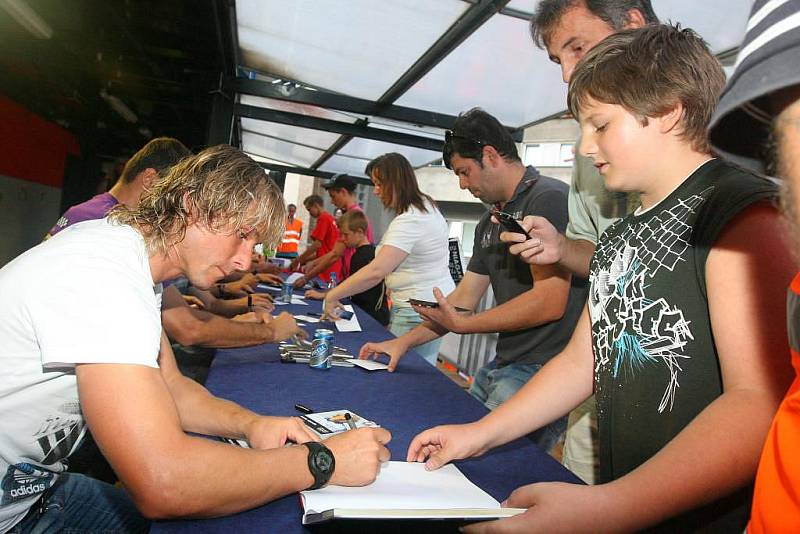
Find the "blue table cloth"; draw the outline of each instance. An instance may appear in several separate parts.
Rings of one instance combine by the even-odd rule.
[[[218,351],[210,371],[206,385],[213,394],[236,402],[258,413],[285,416],[298,415],[293,406],[298,402],[317,411],[348,409],[381,425],[393,433],[389,447],[393,460],[405,460],[409,444],[416,434],[434,425],[472,422],[487,414],[486,407],[412,351],[405,355],[395,373],[336,367],[326,371],[313,369],[303,363],[280,363],[277,345],[268,344],[254,347]],[[517,487],[535,482],[548,481],[581,482],[574,475],[525,437],[488,452],[482,457],[454,462],[470,480],[501,502]],[[293,533],[310,532],[301,525],[302,512],[298,495],[291,495],[257,508],[228,517],[208,520],[165,521],[154,523],[151,532],[270,532]],[[394,336],[362,310],[355,307],[362,332],[335,333],[335,344],[356,355],[364,342],[385,340]],[[308,305],[279,306],[277,310],[300,314],[321,311],[320,302],[308,301]],[[315,323],[304,327],[311,334],[318,328],[335,329],[331,323]]]

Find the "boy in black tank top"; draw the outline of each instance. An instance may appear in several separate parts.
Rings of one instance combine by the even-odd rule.
[[[663,24],[613,34],[591,50],[581,61],[570,79],[569,108],[581,125],[580,153],[592,159],[610,190],[640,193],[641,208],[610,227],[601,237],[590,266],[590,299],[569,344],[510,400],[475,424],[439,427],[414,438],[407,456],[435,468],[452,459],[470,457],[529,432],[568,412],[594,392],[597,400],[600,449],[600,483],[590,487],[565,484],[533,484],[516,490],[506,505],[530,509],[525,514],[503,521],[521,531],[630,531],[646,529],[673,532],[709,531],[742,532],[749,513],[749,488],[772,416],[790,380],[784,312],[786,288],[794,273],[775,203],[779,191],[772,181],[712,157],[705,129],[725,80],[722,68],[695,33]]]
[[[339,232],[343,239],[346,247],[357,248],[350,261],[350,276],[373,260],[375,256],[375,247],[369,241],[367,234],[368,221],[364,212],[353,210],[344,213],[337,221]],[[385,286],[382,280],[381,283],[351,297],[351,302],[360,307],[383,325],[388,326],[390,317],[387,300],[385,296]],[[305,293],[308,298],[319,299],[325,298],[323,292],[310,290]]]

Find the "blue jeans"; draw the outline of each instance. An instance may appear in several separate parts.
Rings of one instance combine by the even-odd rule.
[[[55,484],[44,493],[40,500],[36,502],[21,522],[11,529],[10,533],[19,534],[43,534],[53,532],[117,532],[132,533],[149,531],[150,522],[141,515],[126,492],[122,489],[79,474],[66,473],[59,476]]]
[[[512,396],[534,375],[543,367],[538,364],[511,364],[498,368],[495,358],[493,360],[479,369],[470,388],[469,393],[485,405],[488,409],[493,410]],[[567,417],[565,416],[531,433],[528,437],[544,450],[549,451],[557,444],[566,429]]]
[[[396,336],[399,337],[413,329],[424,321],[411,307],[393,307],[391,311],[389,331]],[[435,367],[439,350],[441,343],[441,337],[424,344],[413,349],[429,363]]]

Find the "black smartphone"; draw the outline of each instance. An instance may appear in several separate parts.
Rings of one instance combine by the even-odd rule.
[[[496,210],[491,212],[492,214],[506,231],[523,234],[529,238],[531,237],[512,215],[502,211]]]
[[[408,300],[410,304],[422,307],[431,308],[438,308],[439,306],[438,302],[421,300],[412,298]],[[470,310],[455,305],[455,309],[459,312],[469,312]]]

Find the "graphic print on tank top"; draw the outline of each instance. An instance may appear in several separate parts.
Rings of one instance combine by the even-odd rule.
[[[635,219],[618,235],[614,235],[614,227],[626,221],[621,221],[612,226],[597,246],[590,275],[591,287],[589,306],[594,342],[596,387],[601,387],[597,377],[602,373],[610,373],[614,380],[633,381],[644,366],[655,365],[667,367],[668,372],[658,409],[659,413],[671,410],[679,387],[683,362],[693,356],[684,352],[685,346],[694,339],[691,322],[685,318],[684,311],[669,301],[668,297],[648,295],[648,290],[654,277],[663,270],[674,271],[690,252],[692,228],[690,221],[714,189],[713,185],[699,193],[677,201],[640,224]]]

